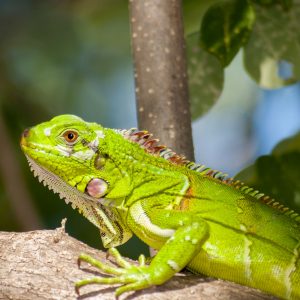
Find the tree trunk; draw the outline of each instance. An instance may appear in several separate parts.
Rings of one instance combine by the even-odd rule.
[[[105,262],[105,253],[88,246],[67,235],[63,227],[55,230],[48,230],[17,233],[13,232],[0,232],[0,299],[28,300],[61,299],[67,300],[72,299],[114,299],[114,293],[115,287],[92,285],[84,287],[80,290],[81,297],[75,294],[74,283],[81,279],[96,276],[102,276],[94,268],[82,263],[81,269],[77,267],[77,257],[82,252],[89,254]],[[204,300],[221,299],[241,300],[275,299],[258,291],[227,282],[188,274],[178,275],[162,286],[154,287],[141,291],[121,296],[121,299],[146,299],[156,300],[182,299],[189,300],[200,299]]]
[[[135,80],[138,117],[139,125],[140,129],[147,129],[156,136],[160,138],[161,142],[180,154],[184,154],[189,160],[194,160],[193,146],[191,128],[191,120],[189,107],[188,94],[187,74],[185,54],[185,45],[183,31],[183,25],[181,11],[181,0],[130,0],[129,2],[133,56],[135,71]]]

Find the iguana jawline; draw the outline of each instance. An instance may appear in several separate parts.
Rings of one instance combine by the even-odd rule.
[[[96,199],[84,193],[82,193],[75,188],[69,185],[62,180],[56,175],[50,171],[39,165],[31,158],[27,155],[26,155],[30,168],[34,175],[34,177],[37,177],[39,181],[49,188],[49,190],[53,190],[53,192],[58,194],[61,199],[64,199],[67,205],[70,201],[73,209],[77,208],[80,209],[80,205],[79,205],[77,197],[81,200],[91,201],[99,205],[103,200],[104,202],[105,198],[100,198]]]

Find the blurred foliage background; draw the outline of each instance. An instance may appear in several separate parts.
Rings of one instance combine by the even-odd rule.
[[[17,231],[59,227],[62,218],[67,217],[67,232],[94,247],[102,248],[98,230],[75,211],[34,179],[19,146],[20,133],[26,128],[62,113],[76,114],[89,121],[94,121],[108,127],[125,128],[137,126],[134,92],[133,70],[130,49],[130,39],[127,0],[0,0],[0,209],[0,230]],[[225,70],[215,56],[203,51],[192,51],[196,43],[198,48],[198,36],[201,20],[209,7],[219,1],[183,0],[183,7],[189,68],[190,84],[194,120],[193,126],[196,160],[209,166],[227,172],[232,176],[251,165],[239,174],[242,179],[263,191],[276,197],[295,210],[300,210],[300,137],[297,133],[300,128],[300,91],[299,78],[285,78],[278,76],[279,72],[288,73],[298,54],[291,47],[287,57],[277,57],[277,66],[272,59],[273,50],[286,45],[286,38],[296,43],[295,48],[299,49],[300,33],[282,17],[284,13],[292,14],[295,21],[299,10],[299,3],[287,13],[283,6],[256,6],[257,22],[244,54],[235,47],[236,53],[226,55],[226,62],[233,60]],[[148,249],[135,239],[120,248],[123,254],[133,257]],[[269,60],[261,60],[263,40],[270,47],[264,51],[269,54]],[[272,29],[259,30],[267,19]],[[201,112],[197,111],[199,98],[202,102]],[[265,12],[278,13],[276,18],[271,17]],[[282,32],[278,38],[275,28]],[[299,68],[294,64],[295,75]],[[258,68],[265,76],[257,74]],[[272,35],[273,41],[266,39]],[[272,20],[276,20],[272,28]],[[286,32],[293,33],[290,37]]]

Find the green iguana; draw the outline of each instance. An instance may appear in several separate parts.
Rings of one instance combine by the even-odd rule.
[[[111,277],[96,277],[76,282],[76,288],[92,283],[105,284],[122,284],[116,291],[116,296],[128,291],[138,290],[163,283],[185,267],[193,272],[227,280],[258,289],[285,299],[300,299],[300,217],[296,213],[261,193],[246,186],[238,181],[228,178],[222,173],[188,161],[164,146],[159,145],[147,131],[107,129],[96,123],[88,123],[78,117],[70,115],[60,115],[51,120],[24,131],[21,141],[21,146],[35,175],[46,185],[63,198],[99,228],[103,244],[115,258],[120,267],[113,267],[84,254],[80,255],[79,259],[97,267]],[[134,234],[158,252],[149,265],[145,264],[145,256],[139,256],[140,266],[132,265],[124,259],[114,247],[125,243]]]

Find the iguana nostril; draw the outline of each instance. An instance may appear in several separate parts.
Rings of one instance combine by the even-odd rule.
[[[26,128],[28,129],[25,129],[22,135],[24,138],[28,137],[29,135],[30,128]]]
[[[21,136],[20,142],[21,148],[22,148],[27,145],[28,139],[27,139],[29,136],[30,132],[30,128],[28,128],[24,130]]]

